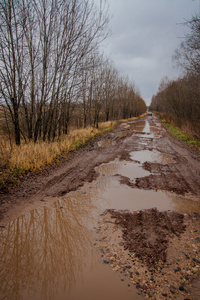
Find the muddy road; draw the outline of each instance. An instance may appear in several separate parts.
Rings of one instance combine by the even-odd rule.
[[[7,195],[1,198],[0,215],[0,258],[0,299],[116,299],[142,299],[150,297],[154,299],[200,299],[199,279],[200,269],[200,203],[200,156],[173,139],[162,126],[156,117],[148,117],[135,121],[122,123],[111,132],[90,142],[87,146],[69,156],[65,162],[50,169],[43,174],[27,176],[21,184]],[[153,250],[160,249],[162,255]],[[166,224],[160,221],[166,219]]]

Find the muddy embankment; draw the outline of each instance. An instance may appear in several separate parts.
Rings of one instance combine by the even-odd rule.
[[[55,201],[72,198],[72,212],[76,202],[85,205],[83,209],[74,214],[72,224],[75,220],[88,219],[94,214],[94,218],[89,227],[95,227],[92,237],[99,256],[106,267],[111,268],[119,275],[122,282],[126,279],[130,281],[129,288],[131,283],[136,287],[135,299],[142,297],[150,297],[154,299],[200,299],[199,283],[198,278],[200,271],[200,219],[198,213],[200,213],[200,156],[170,137],[166,131],[155,117],[147,117],[141,120],[120,124],[116,129],[100,138],[92,141],[78,152],[72,153],[67,161],[49,170],[45,174],[27,176],[20,186],[1,198],[1,228],[6,229],[8,223],[33,210],[51,207]],[[56,212],[71,211],[67,203],[57,205]],[[80,227],[75,236],[82,231],[84,227]],[[68,233],[74,231],[72,226]],[[73,263],[69,264],[73,270]],[[90,215],[86,214],[90,209]]]

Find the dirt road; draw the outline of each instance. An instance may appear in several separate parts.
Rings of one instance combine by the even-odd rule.
[[[200,233],[199,228],[200,220],[198,215],[193,213],[200,213],[200,155],[194,152],[171,137],[155,116],[149,116],[137,121],[122,123],[111,132],[90,142],[87,146],[76,152],[70,154],[67,160],[54,168],[50,168],[40,175],[29,175],[19,186],[0,199],[1,203],[0,210],[0,226],[6,229],[10,223],[33,210],[51,207],[55,201],[60,201],[69,195],[85,208],[80,213],[85,213],[86,203],[84,197],[94,205],[98,202],[99,207],[95,215],[96,220],[99,220],[99,225],[94,236],[96,240],[95,246],[101,254],[104,264],[111,266],[113,270],[129,279],[137,289],[137,299],[145,296],[154,299],[200,299],[200,292],[198,287],[194,292],[194,286],[200,273]],[[59,209],[64,209],[66,204],[59,204]],[[161,249],[155,253],[154,248]],[[73,199],[72,206],[77,202]],[[175,277],[177,284],[173,283]]]
[[[136,151],[151,151],[153,156],[156,156],[158,152],[167,156],[169,156],[169,163],[160,163],[148,160],[148,153],[143,153],[143,168],[151,173],[149,176],[138,178],[133,186],[142,189],[164,190],[182,195],[188,194],[189,197],[200,197],[200,156],[173,139],[169,135],[159,122],[156,117],[146,117],[149,123],[146,126],[145,119],[136,122],[124,123],[120,124],[113,132],[107,134],[103,137],[90,142],[87,146],[77,152],[71,154],[66,162],[59,165],[47,173],[34,176],[28,176],[20,186],[12,191],[9,195],[5,195],[1,200],[1,216],[5,219],[15,218],[18,211],[17,207],[20,207],[20,213],[28,209],[29,204],[32,209],[32,204],[37,205],[41,205],[40,201],[50,198],[64,195],[71,191],[75,190],[86,182],[91,182],[98,177],[98,173],[94,170],[96,166],[112,161],[117,158],[120,160],[136,160],[139,158],[131,159],[130,153]],[[130,183],[128,178],[124,178],[128,185]],[[151,125],[151,131],[148,129]],[[170,156],[173,158],[170,162]]]

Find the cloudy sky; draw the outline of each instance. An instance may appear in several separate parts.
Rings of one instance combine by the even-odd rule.
[[[114,61],[116,67],[124,74],[128,75],[130,79],[134,81],[136,86],[139,90],[143,99],[149,104],[152,96],[157,92],[160,81],[164,76],[168,76],[170,79],[177,78],[180,72],[172,61],[172,56],[175,50],[183,39],[184,34],[187,28],[181,25],[184,21],[190,19],[191,16],[200,11],[200,0],[107,0],[110,4],[110,14],[112,17],[110,23],[112,34],[104,43],[104,53]]]

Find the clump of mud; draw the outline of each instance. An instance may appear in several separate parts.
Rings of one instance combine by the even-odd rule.
[[[121,211],[109,210],[107,211],[111,214],[111,218],[115,218],[115,223],[121,226],[123,229],[124,250],[128,249],[130,252],[134,252],[139,259],[144,262],[149,266],[153,265],[160,261],[166,262],[167,250],[169,239],[173,234],[178,236],[185,231],[185,225],[183,224],[184,218],[182,214],[175,212],[170,211],[160,212],[156,208],[135,212],[125,212]]]
[[[186,300],[199,299],[200,292],[199,288],[200,270],[200,214],[187,215],[169,211],[160,212],[156,209],[148,209],[141,211],[123,211],[107,210],[100,216],[97,229],[96,227],[97,236],[95,245],[99,250],[104,264],[108,264],[113,270],[118,273],[122,281],[126,276],[130,281],[138,289],[138,294],[156,300],[173,299]]]

